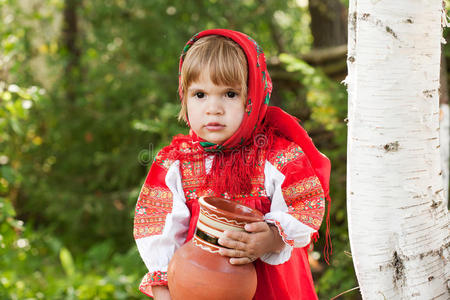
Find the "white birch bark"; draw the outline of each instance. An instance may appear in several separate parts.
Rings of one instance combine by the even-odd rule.
[[[441,162],[443,170],[444,194],[444,202],[446,207],[448,208],[449,184],[449,169],[450,165],[449,163],[450,133],[450,120],[449,115],[450,111],[449,108],[448,79],[446,58],[444,53],[442,53],[444,48],[441,46],[441,55],[440,78],[440,96],[439,100],[440,106],[440,142]],[[448,27],[447,16],[444,11],[442,18],[443,27]]]
[[[440,124],[441,156],[442,168],[443,170],[444,206],[448,208],[449,192],[449,166],[450,168],[449,159],[450,154],[449,149],[450,144],[449,140],[450,132],[450,110],[448,104],[440,104]]]
[[[439,78],[442,0],[350,0],[349,19],[348,76],[346,80],[349,97],[347,198],[350,242],[355,269],[363,299],[449,299],[448,281],[449,271],[449,241],[448,212],[444,205],[442,173],[439,142]]]

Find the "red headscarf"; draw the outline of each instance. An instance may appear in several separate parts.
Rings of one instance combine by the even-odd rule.
[[[203,31],[194,35],[187,43],[183,50],[180,61],[179,67],[180,75],[183,62],[183,58],[186,53],[195,42],[203,37],[211,35],[218,35],[230,38],[242,48],[247,59],[248,67],[248,79],[246,111],[243,118],[240,128],[226,141],[221,145],[208,144],[206,151],[213,151],[218,150],[225,151],[238,148],[253,138],[255,133],[264,126],[271,127],[290,140],[298,144],[303,150],[308,157],[322,185],[326,195],[328,196],[329,190],[330,163],[328,158],[318,151],[310,138],[306,132],[299,124],[299,120],[277,107],[268,107],[269,100],[272,90],[272,82],[267,69],[265,58],[262,48],[250,37],[240,32],[224,29],[213,29]],[[180,85],[179,94],[181,100],[184,95]],[[192,131],[191,135],[202,142]]]

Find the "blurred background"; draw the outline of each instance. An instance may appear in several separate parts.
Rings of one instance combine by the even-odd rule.
[[[345,200],[346,170],[346,90],[341,82],[346,76],[347,0],[250,0],[238,1],[222,0],[165,1],[125,0],[84,1],[70,0],[0,0],[1,23],[0,30],[0,299],[146,299],[138,290],[138,284],[146,271],[135,246],[132,231],[134,208],[139,191],[155,154],[170,141],[174,134],[188,132],[185,125],[176,121],[180,103],[177,95],[178,73],[178,58],[185,43],[194,33],[211,28],[227,28],[245,32],[254,38],[264,49],[274,85],[271,103],[300,118],[320,150],[332,159],[331,198],[331,232],[333,247],[330,266],[323,261],[325,226],[321,229],[321,237],[311,253],[311,263],[319,299],[329,299],[358,286],[354,273],[348,238]],[[352,290],[336,299],[360,299],[359,290]],[[450,58],[450,49],[445,47],[443,61]]]

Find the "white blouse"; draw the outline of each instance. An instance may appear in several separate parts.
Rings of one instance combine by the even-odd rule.
[[[144,237],[136,240],[137,246],[141,256],[149,272],[167,272],[168,265],[174,253],[186,240],[190,217],[190,211],[186,205],[186,201],[183,190],[179,165],[181,163],[177,160],[170,167],[165,178],[165,182],[167,186],[173,194],[173,205],[172,212],[166,216],[164,228],[161,234]],[[285,177],[276,167],[266,160],[264,169],[265,179],[264,185],[267,195],[271,201],[271,205],[270,212],[264,216],[266,222],[276,225],[286,245],[280,253],[267,253],[259,258],[264,262],[273,265],[281,264],[289,260],[293,247],[302,247],[307,246],[310,242],[312,234],[316,232],[316,230],[304,224],[296,219],[288,213],[288,208],[283,196],[281,187]],[[209,172],[212,160],[212,155],[206,159],[205,163],[206,171]]]

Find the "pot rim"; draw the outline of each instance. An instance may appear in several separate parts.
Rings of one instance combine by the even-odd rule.
[[[244,220],[250,223],[251,222],[263,222],[264,220],[264,216],[261,212],[256,209],[250,207],[230,200],[224,198],[212,196],[201,196],[198,201],[200,205],[200,206],[204,206],[209,209],[229,216],[231,218],[239,220]],[[220,201],[228,202],[234,204],[232,205],[242,206],[249,210],[256,215],[253,216],[237,214],[229,211],[218,208],[215,206],[205,201],[209,198],[215,198],[220,199]]]

